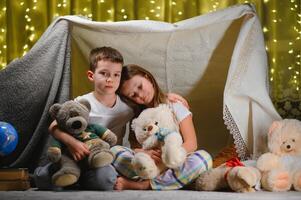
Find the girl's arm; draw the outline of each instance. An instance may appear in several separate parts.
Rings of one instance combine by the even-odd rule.
[[[160,163],[162,163],[161,155],[162,153],[160,149],[157,149],[145,150],[141,148],[136,148],[134,149],[135,153],[142,152],[146,153],[147,154],[154,160],[157,165]]]
[[[63,143],[67,146],[69,151],[73,157],[74,160],[77,161],[82,160],[87,154],[88,156],[90,152],[86,144],[76,139],[67,133],[66,133],[62,131],[58,128],[56,120],[55,120],[50,124],[49,129],[49,131],[52,136]]]
[[[183,142],[184,141],[182,145],[188,153],[193,152],[197,149],[197,139],[195,130],[192,118],[192,116],[191,114],[185,118],[181,121],[179,125],[181,134],[183,138]]]

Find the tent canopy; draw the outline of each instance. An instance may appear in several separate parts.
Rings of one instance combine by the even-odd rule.
[[[190,103],[199,144],[199,148],[205,149],[214,154],[227,144],[231,132],[240,157],[244,159],[257,157],[266,150],[266,135],[268,128],[272,121],[280,118],[273,106],[269,96],[267,73],[267,61],[263,36],[258,18],[252,6],[246,4],[232,7],[172,24],[163,22],[141,20],[121,22],[94,22],[87,19],[75,16],[63,16],[53,22],[32,49],[23,57],[10,63],[6,68],[0,72],[0,114],[0,120],[12,123],[17,129],[21,139],[17,149],[12,155],[5,157],[0,161],[1,165],[14,166],[27,166],[30,160],[36,160],[31,155],[38,149],[43,150],[48,137],[47,129],[49,122],[48,108],[55,102],[62,102],[74,97],[88,92],[92,89],[85,75],[88,68],[88,55],[92,48],[103,46],[110,46],[119,50],[125,58],[125,64],[137,64],[147,69],[154,75],[160,86],[166,92],[173,92],[184,96]]]

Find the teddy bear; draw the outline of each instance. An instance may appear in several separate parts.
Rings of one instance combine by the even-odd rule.
[[[260,181],[261,175],[259,170],[255,166],[254,162],[248,162],[244,163],[240,161],[237,157],[233,157],[218,167],[214,168],[202,173],[197,179],[195,184],[196,186],[196,190],[205,191],[212,191],[224,189],[230,189],[236,192],[254,192],[255,190],[259,190],[260,186]]]
[[[301,121],[294,119],[284,119],[279,121],[274,121],[271,125],[269,129],[267,137],[268,139],[268,146],[269,152],[263,154],[258,158],[257,163],[257,168],[261,171],[262,175],[261,182],[263,189],[270,191],[287,191],[292,188],[298,191],[301,191]]]
[[[139,152],[135,154],[132,161],[132,165],[135,171],[140,178],[145,179],[151,179],[157,176],[164,170],[167,168],[175,169],[181,166],[184,162],[186,158],[186,150],[182,146],[183,141],[181,135],[178,130],[179,130],[178,124],[173,113],[172,108],[170,108],[168,104],[161,104],[156,107],[152,108],[148,108],[142,111],[138,117],[132,121],[131,127],[134,132],[138,142],[141,144],[143,149],[148,150],[156,148],[161,148],[162,163],[157,166],[153,159],[147,154],[143,152]]]
[[[108,165],[113,161],[114,157],[113,153],[110,150],[110,146],[115,145],[117,141],[116,135],[108,129],[97,124],[89,124],[89,113],[91,109],[89,102],[84,99],[79,101],[69,100],[62,104],[55,104],[50,107],[49,112],[52,118],[56,120],[59,129],[69,134],[78,140],[84,142],[89,148],[90,152],[89,156],[80,162],[87,162],[88,166],[92,168],[96,168]],[[50,148],[49,146],[47,153],[49,160],[59,166],[59,169],[53,174],[52,179],[53,184],[57,186],[63,187],[71,185],[78,181],[81,171],[78,163],[72,159],[66,147],[58,141],[53,138]]]

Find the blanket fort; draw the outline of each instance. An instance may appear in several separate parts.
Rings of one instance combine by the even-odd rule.
[[[25,56],[10,63],[5,69],[0,72],[0,121],[5,121],[14,125],[19,133],[20,141],[15,152],[7,157],[1,158],[0,166],[29,166],[36,162],[42,154],[49,136],[47,129],[49,122],[48,109],[54,102],[62,102],[68,99],[87,92],[91,89],[85,78],[85,72],[88,66],[87,58],[90,50],[95,47],[104,46],[110,46],[117,49],[123,54],[126,64],[132,63],[140,65],[153,73],[163,90],[178,93],[184,96],[190,102],[198,137],[199,147],[204,148],[214,154],[227,144],[229,131],[232,135],[239,155],[242,159],[251,158],[256,158],[262,153],[266,151],[266,135],[268,128],[272,121],[280,118],[273,105],[269,96],[267,73],[267,60],[262,30],[256,13],[252,5],[245,4],[231,7],[204,15],[199,16],[172,24],[163,22],[142,20],[119,22],[96,22],[77,16],[66,16],[58,18],[52,23],[34,46]]]

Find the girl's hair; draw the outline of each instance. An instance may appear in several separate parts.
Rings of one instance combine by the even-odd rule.
[[[163,93],[155,79],[151,73],[145,69],[137,65],[133,64],[130,64],[123,66],[121,76],[120,85],[118,90],[117,93],[128,101],[130,99],[128,99],[121,94],[120,89],[124,83],[125,82],[129,80],[133,77],[137,75],[144,77],[149,80],[152,84],[154,88],[154,97],[150,105],[150,106],[155,107],[159,105],[161,103],[166,103],[167,99],[165,94]],[[141,106],[145,108],[145,106],[141,105]]]
[[[119,51],[111,47],[102,46],[104,47],[98,47],[91,50],[89,56],[89,62],[90,70],[94,73],[97,66],[98,61],[104,60],[106,61],[110,61],[116,63],[121,63],[119,64],[123,65],[123,57]]]

